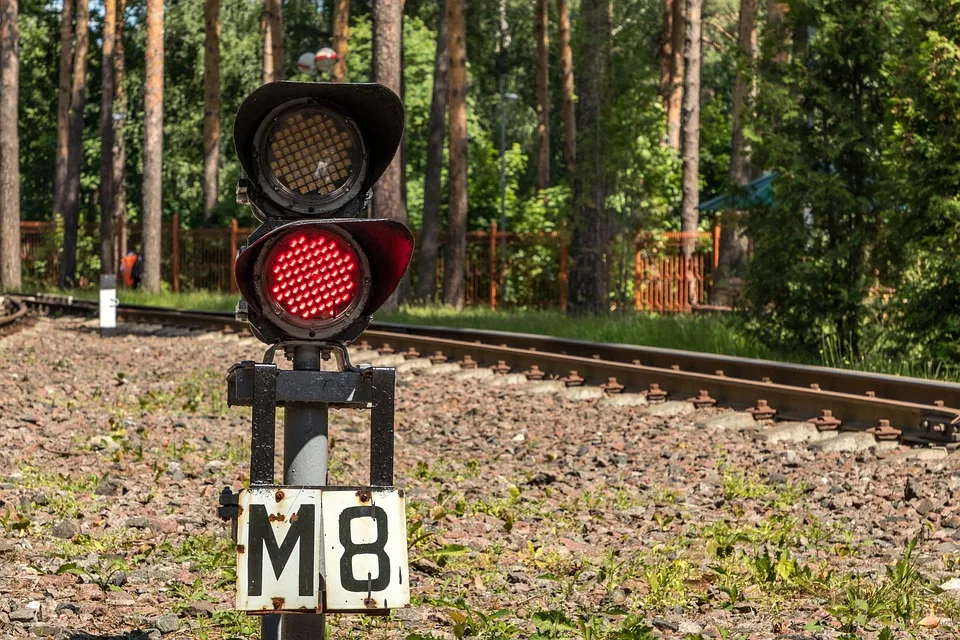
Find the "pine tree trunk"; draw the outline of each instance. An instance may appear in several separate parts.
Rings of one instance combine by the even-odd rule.
[[[576,142],[575,91],[572,49],[570,43],[570,24],[568,0],[557,0],[558,8],[558,20],[560,47],[560,55],[562,74],[562,105],[564,128],[564,159],[569,176],[574,173],[576,161]]]
[[[683,257],[688,260],[687,280],[688,288],[688,298],[691,303],[697,303],[697,291],[696,284],[689,266],[695,250],[695,235],[699,221],[699,146],[700,112],[701,30],[702,0],[687,0],[685,56],[685,67],[682,132],[683,154],[681,231],[687,234],[682,241],[681,252]]]
[[[285,79],[282,31],[282,5],[281,0],[265,0],[265,35],[264,58],[264,82],[279,81]]]
[[[751,151],[749,142],[744,135],[744,126],[756,95],[755,70],[758,50],[757,31],[758,0],[740,0],[739,35],[738,34],[740,59],[734,88],[732,120],[733,125],[729,171],[730,183],[737,185],[746,185],[752,177],[750,162]],[[731,277],[743,275],[747,259],[748,240],[745,234],[738,232],[739,222],[739,212],[730,210],[723,213],[721,231],[718,281],[722,282]]]
[[[162,172],[164,68],[164,27],[163,0],[147,0],[147,22],[145,87],[144,96],[144,136],[143,203],[142,215],[143,229],[143,288],[150,292],[159,292],[161,284],[161,232],[162,210]]]
[[[15,291],[21,287],[20,225],[20,180],[18,115],[19,81],[18,0],[0,0],[0,195],[0,284],[0,289]]]
[[[205,224],[210,221],[218,201],[218,172],[220,125],[220,0],[205,0],[204,110],[203,129],[203,219]]]
[[[128,118],[125,85],[125,50],[123,40],[123,31],[126,13],[126,0],[117,0],[116,5],[117,10],[114,66],[115,94],[114,107],[116,112],[122,115],[114,120],[113,178],[114,192],[114,210],[117,216],[118,239],[117,244],[117,256],[122,259],[126,252],[126,201],[125,166],[126,160],[125,123]]]
[[[667,143],[673,149],[680,151],[681,147],[680,137],[684,78],[684,45],[685,31],[684,0],[672,0],[671,4],[670,65],[670,71],[671,77],[669,81],[670,91],[666,105],[667,127]]]
[[[436,273],[438,254],[440,219],[441,180],[448,94],[448,73],[446,0],[441,0],[439,11],[431,104],[428,125],[428,135],[424,184],[424,200],[419,248],[418,273],[416,299],[427,304],[434,302],[436,291]]]
[[[350,6],[350,0],[335,0],[333,11],[333,48],[337,55],[337,60],[332,70],[332,79],[336,82],[345,82],[347,70],[346,61],[348,49]]]
[[[99,191],[101,215],[100,228],[100,246],[101,274],[116,274],[118,270],[116,251],[115,224],[116,216],[113,177],[114,173],[113,161],[114,141],[115,51],[116,35],[116,0],[103,0],[104,14],[102,30],[101,102],[100,125],[101,146],[100,187]]]
[[[547,189],[550,185],[550,135],[549,128],[550,106],[549,75],[549,23],[548,0],[536,0],[536,15],[535,20],[537,44],[537,62],[536,66],[537,86],[537,146],[538,154],[536,184],[537,189]]]
[[[589,67],[590,73],[579,73],[578,156],[573,188],[575,210],[571,232],[569,290],[569,313],[600,313],[605,310],[603,280],[603,226],[607,181],[603,101],[606,85],[606,67],[609,44],[610,23],[608,3],[604,0],[583,0],[581,7],[584,38],[581,53],[581,68]]]
[[[83,113],[86,97],[86,73],[89,42],[89,0],[76,0],[76,36],[72,71],[68,142],[67,175],[63,196],[64,244],[61,259],[58,283],[61,288],[73,287],[76,279],[77,249],[79,218],[80,179],[83,145]]]
[[[465,303],[466,236],[468,208],[468,150],[466,106],[466,30],[464,10],[464,0],[447,0],[447,16],[449,63],[449,92],[448,96],[449,118],[449,192],[448,213],[444,256],[443,297],[444,303],[461,309]]]
[[[773,53],[773,61],[777,64],[786,64],[789,60],[790,39],[786,31],[785,25],[786,15],[789,10],[789,4],[780,0],[767,0],[767,28],[774,44]]]
[[[401,95],[402,57],[401,51],[402,41],[403,13],[401,0],[374,0],[372,7],[373,26],[374,30],[373,39],[374,80]],[[408,221],[404,197],[402,175],[405,169],[403,162],[404,156],[399,149],[392,161],[374,188],[373,203],[375,215],[382,218],[391,218],[404,222]],[[402,292],[408,288],[408,280],[401,284],[384,305],[386,310],[394,310],[398,308]]]
[[[63,200],[67,176],[71,77],[73,46],[72,40],[73,28],[73,0],[63,0],[60,36],[60,44],[58,86],[57,137],[55,160],[53,211],[54,216],[61,216],[63,212]]]
[[[665,111],[668,107],[669,99],[673,86],[672,55],[673,7],[676,2],[681,0],[664,0],[664,12],[661,36],[660,75],[660,92],[664,105]]]

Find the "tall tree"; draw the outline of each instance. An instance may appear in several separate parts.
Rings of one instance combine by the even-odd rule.
[[[701,36],[702,0],[687,0],[686,14],[685,65],[683,96],[682,145],[683,158],[681,230],[689,234],[696,233],[699,220],[699,164],[700,106]],[[682,253],[685,258],[692,257],[695,246],[695,238],[691,235],[686,237],[682,244]]]
[[[449,118],[449,161],[448,212],[444,258],[443,291],[444,303],[461,309],[465,303],[465,283],[466,239],[468,204],[468,148],[466,102],[466,31],[464,7],[464,0],[447,0],[447,16],[449,63],[449,92],[448,96]]]
[[[114,175],[114,119],[116,16],[116,0],[103,0],[104,16],[102,28],[101,105],[100,122],[101,150],[100,183],[99,189],[101,214],[100,229],[100,248],[101,274],[116,274],[118,270],[116,251],[115,230],[116,211],[113,179]]]
[[[205,223],[210,221],[218,199],[218,169],[219,165],[220,115],[220,0],[205,0],[204,110],[203,127],[203,218]]]
[[[144,102],[144,153],[142,218],[143,226],[143,288],[151,292],[159,292],[161,279],[162,170],[163,134],[164,53],[164,12],[163,0],[147,0],[146,35],[146,64]]]
[[[372,6],[373,30],[373,75],[375,81],[389,88],[400,95],[402,90],[401,83],[402,67],[401,50],[402,44],[403,14],[402,0],[374,0]],[[404,170],[403,153],[398,151],[374,188],[373,201],[373,209],[377,217],[387,217],[406,222],[407,214],[403,189],[402,174]],[[385,304],[387,309],[396,309],[408,281],[406,279]]]
[[[581,68],[590,67],[590,73],[579,73],[578,78],[578,157],[573,187],[574,211],[570,245],[569,308],[570,313],[599,313],[604,311],[603,266],[603,232],[607,183],[607,169],[605,160],[604,101],[610,30],[609,8],[606,0],[583,0],[581,7],[583,26],[583,45],[581,49]]]
[[[419,250],[416,298],[423,302],[433,302],[436,294],[436,272],[438,256],[440,221],[441,180],[448,94],[448,73],[446,0],[441,0],[438,21],[431,102],[428,125],[428,134],[424,182],[424,198]]]
[[[264,45],[264,82],[278,81],[285,79],[282,27],[282,5],[281,0],[265,0],[265,11],[264,24],[265,28]]]
[[[63,199],[67,176],[71,79],[73,47],[72,39],[73,33],[73,0],[63,0],[61,19],[59,65],[58,87],[57,138],[55,160],[53,213],[56,217],[62,215]]]
[[[83,113],[86,97],[86,73],[89,42],[89,0],[76,0],[76,13],[75,42],[71,88],[68,141],[67,178],[63,194],[64,239],[58,281],[59,287],[66,288],[74,285],[76,274],[80,195],[80,179],[83,145]]]
[[[570,42],[570,28],[569,5],[568,0],[557,0],[558,10],[558,32],[560,44],[560,54],[562,77],[562,109],[564,128],[564,160],[569,174],[574,173],[576,160],[576,121],[574,104],[575,100],[575,88],[572,50]]]
[[[750,144],[744,132],[744,127],[756,95],[756,81],[755,74],[758,51],[757,18],[758,0],[741,0],[738,33],[739,57],[733,97],[733,124],[729,176],[731,184],[742,186],[747,184],[752,177]],[[720,269],[719,280],[742,275],[745,268],[748,248],[748,239],[739,226],[739,212],[728,211],[723,214],[720,243]]]
[[[773,46],[773,62],[777,64],[785,64],[789,59],[789,49],[790,39],[785,27],[786,14],[789,10],[789,5],[781,0],[767,0],[767,27]]]
[[[663,29],[661,47],[661,73],[660,84],[667,121],[666,134],[667,144],[672,148],[680,152],[680,137],[684,71],[684,37],[685,31],[684,0],[665,0]]]
[[[348,47],[350,8],[350,0],[335,0],[333,7],[333,34],[332,39],[334,51],[337,55],[337,59],[332,70],[332,79],[336,82],[344,82],[346,78],[347,67],[346,62]]]
[[[20,233],[20,179],[18,122],[19,72],[18,0],[0,0],[0,195],[0,283],[0,287],[7,290],[18,290],[21,285]]]
[[[126,12],[126,0],[116,0],[116,35],[114,63],[115,96],[114,105],[116,111],[114,122],[113,174],[114,196],[114,210],[117,216],[118,233],[117,254],[121,259],[126,252],[126,158],[125,123],[128,116],[127,109],[125,84],[125,49],[123,41],[123,34]]]
[[[537,163],[536,185],[538,189],[547,189],[550,185],[550,134],[549,130],[550,114],[549,65],[549,23],[548,0],[536,0],[536,14],[535,19],[536,31],[537,61],[536,65],[537,87]]]

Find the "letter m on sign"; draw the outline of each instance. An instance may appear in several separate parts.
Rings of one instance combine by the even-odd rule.
[[[242,491],[240,499],[241,517],[239,522],[237,556],[238,561],[237,608],[248,611],[262,611],[316,609],[320,601],[319,561],[320,491],[314,489],[265,487]]]

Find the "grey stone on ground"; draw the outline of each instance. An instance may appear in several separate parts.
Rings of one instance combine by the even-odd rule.
[[[518,387],[516,391],[521,394],[531,394],[535,395],[542,394],[554,394],[559,393],[567,388],[566,385],[558,380],[542,380],[532,382],[529,384]]]
[[[28,607],[24,607],[22,608],[16,609],[10,612],[9,619],[13,622],[32,622],[36,616],[36,610]]]
[[[216,607],[213,603],[202,601],[196,601],[190,603],[183,609],[182,614],[186,617],[190,618],[205,617],[203,618],[210,617],[217,611]]]
[[[479,367],[472,369],[465,369],[453,375],[453,380],[464,380],[483,379],[491,377],[494,375],[493,371],[488,368]]]
[[[430,376],[445,375],[461,371],[459,364],[447,362],[447,363],[434,364],[429,368],[422,369],[417,371],[420,375]]]
[[[620,393],[616,394],[608,395],[600,400],[597,404],[598,408],[613,408],[628,407],[645,406],[649,403],[645,395],[637,393]]]
[[[602,398],[605,395],[603,390],[598,387],[588,386],[580,386],[578,387],[570,387],[560,392],[560,396],[569,400],[589,400]]]
[[[71,539],[77,535],[79,531],[76,525],[68,520],[63,520],[53,524],[51,531],[55,537],[65,539]]]
[[[498,375],[488,378],[483,381],[485,384],[496,387],[523,384],[527,382],[527,379],[525,375],[521,373],[509,373],[505,375]]]
[[[54,637],[60,635],[64,630],[60,627],[45,623],[38,623],[31,626],[30,630],[32,635],[39,637]]]
[[[653,404],[642,411],[642,415],[661,417],[671,417],[685,415],[696,411],[693,403],[685,401],[669,401],[659,404]]]
[[[137,516],[126,519],[124,524],[127,528],[140,529],[147,529],[151,527],[149,519],[145,517],[141,516]]]
[[[120,449],[120,445],[109,435],[99,435],[89,438],[87,443],[89,448],[94,451],[104,451],[107,453],[114,453]]]
[[[699,427],[736,431],[746,429],[754,429],[757,425],[756,421],[750,413],[744,412],[729,412],[713,416],[697,421],[696,425]]]
[[[171,633],[177,631],[180,627],[180,621],[176,614],[170,613],[156,618],[153,623],[156,628],[163,634]]]
[[[791,443],[815,441],[821,439],[821,435],[816,426],[808,422],[784,422],[762,430],[755,433],[754,437],[758,440],[770,443],[790,442]],[[832,437],[833,433],[827,432],[827,438]]]
[[[845,452],[854,452],[863,451],[877,446],[877,442],[873,435],[865,432],[847,432],[839,434],[835,437],[817,441],[810,444],[810,449],[824,453]]]

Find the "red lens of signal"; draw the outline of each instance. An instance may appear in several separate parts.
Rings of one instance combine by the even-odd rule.
[[[348,310],[361,291],[360,261],[355,251],[342,237],[323,231],[312,229],[296,231],[281,237],[266,258],[263,269],[267,296],[288,314],[299,321],[326,321],[336,318]]]

